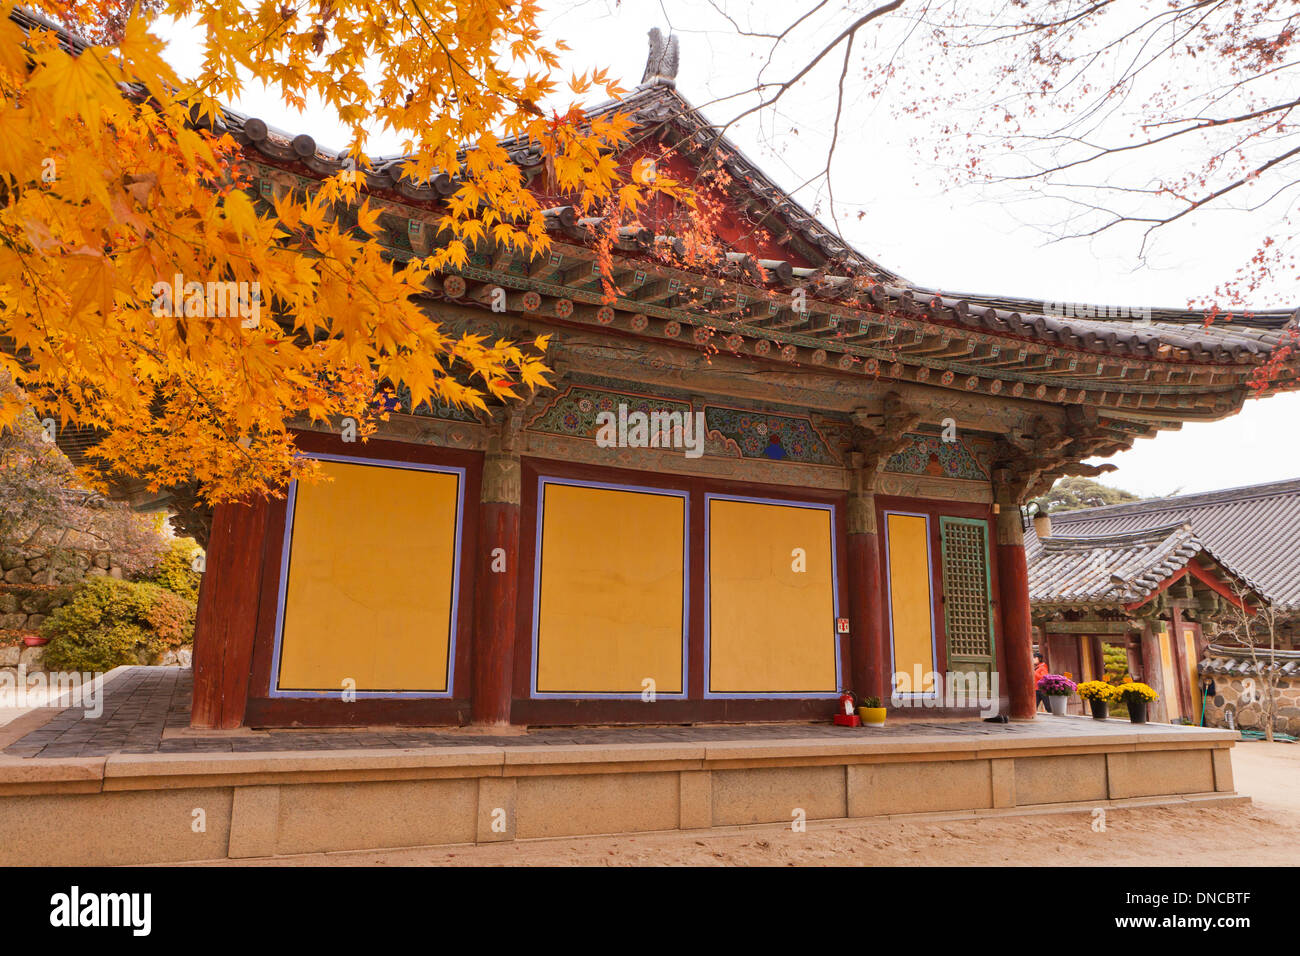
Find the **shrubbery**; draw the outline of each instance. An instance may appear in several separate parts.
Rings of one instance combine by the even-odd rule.
[[[191,601],[197,601],[201,574],[193,569],[194,556],[202,552],[195,540],[187,537],[173,540],[156,565],[148,574],[145,579]]]
[[[120,665],[153,663],[165,650],[192,642],[195,616],[195,603],[156,584],[95,577],[82,585],[71,603],[55,611],[41,626],[40,633],[49,640],[45,661],[46,669],[62,671],[104,671]]]

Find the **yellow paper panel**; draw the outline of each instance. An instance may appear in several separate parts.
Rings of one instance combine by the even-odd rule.
[[[927,519],[922,516],[891,514],[887,516],[888,574],[895,673],[902,675],[897,689],[904,694],[934,691],[932,675],[934,668],[932,618],[932,597]],[[921,676],[919,687],[916,675],[918,667]]]
[[[547,483],[544,487],[538,638],[537,691],[548,693],[642,693],[644,679],[654,679],[657,693],[681,694],[683,640],[685,500],[679,496]]]
[[[459,476],[440,472],[325,462],[322,470],[332,481],[298,484],[294,516],[278,687],[283,690],[341,690],[344,679],[353,678],[357,690],[447,691]]]
[[[715,499],[709,502],[710,690],[714,693],[815,693],[836,691],[834,603],[831,522],[828,510]],[[804,571],[795,570],[795,548],[803,550]]]

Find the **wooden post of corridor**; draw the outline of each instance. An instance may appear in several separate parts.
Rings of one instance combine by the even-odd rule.
[[[1033,720],[1036,708],[1033,683],[1032,630],[1026,558],[1024,548],[1020,508],[1015,496],[1000,489],[997,498],[997,541],[996,556],[1005,666],[1003,679],[1006,683],[1010,709],[1009,717],[1014,720]]]
[[[883,591],[875,500],[871,487],[875,470],[863,468],[863,455],[855,453],[851,457],[851,485],[847,508],[850,629],[851,689],[860,696],[877,696],[886,702],[891,688],[883,625]]]
[[[520,410],[510,410],[499,423],[489,441],[482,478],[479,515],[479,572],[476,576],[475,622],[471,655],[472,680],[470,710],[473,724],[496,725],[510,723],[516,617],[520,526],[521,477],[520,461],[516,445],[522,418]]]
[[[263,497],[246,503],[217,505],[214,510],[198,598],[193,655],[193,693],[190,725],[196,728],[232,729],[243,725],[248,692],[260,597],[270,503]]]

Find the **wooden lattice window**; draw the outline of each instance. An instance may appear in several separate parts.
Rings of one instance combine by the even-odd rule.
[[[975,662],[992,662],[993,648],[990,581],[988,572],[989,554],[988,527],[986,522],[974,519],[941,517],[945,627],[949,657],[957,660]]]

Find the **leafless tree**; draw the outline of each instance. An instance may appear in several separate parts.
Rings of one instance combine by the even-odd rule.
[[[741,120],[778,110],[791,91],[815,75],[833,102],[827,161],[803,186],[820,181],[832,226],[841,227],[831,169],[843,124],[855,121],[845,103],[892,89],[895,117],[928,117],[926,132],[911,145],[949,170],[954,181],[998,184],[1057,201],[1060,219],[1047,227],[1054,239],[1081,239],[1124,230],[1131,231],[1140,260],[1155,235],[1175,225],[1230,209],[1258,221],[1258,247],[1234,274],[1225,274],[1212,293],[1189,301],[1213,320],[1220,310],[1250,308],[1265,291],[1300,275],[1295,249],[1300,236],[1292,217],[1300,183],[1300,128],[1297,124],[1300,8],[1293,0],[899,0],[887,3],[807,0],[779,13],[743,0],[708,0],[721,25],[746,44],[767,44],[754,84],[699,105],[718,117],[718,136]],[[1294,328],[1257,384],[1267,385],[1300,348]]]
[[[1233,584],[1233,591],[1238,603],[1225,602],[1226,610],[1213,620],[1211,627],[1215,643],[1240,646],[1248,649],[1253,667],[1253,684],[1247,684],[1251,698],[1259,701],[1262,728],[1267,741],[1273,742],[1278,705],[1277,692],[1279,669],[1276,654],[1278,648],[1279,612],[1267,601],[1259,601],[1251,590],[1239,584]]]

